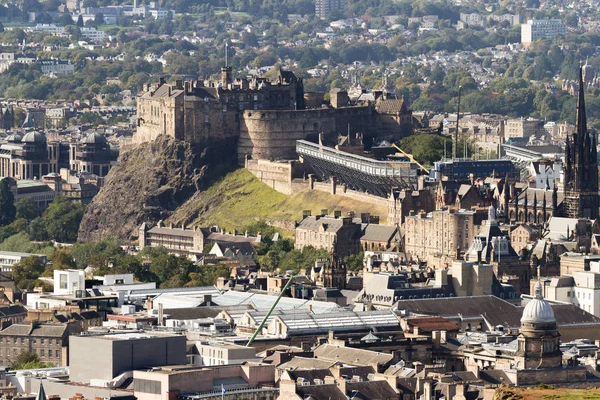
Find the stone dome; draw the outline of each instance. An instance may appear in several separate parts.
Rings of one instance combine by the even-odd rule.
[[[105,136],[96,132],[92,132],[82,139],[81,143],[86,144],[105,144],[106,140]]]
[[[45,135],[41,133],[36,131],[33,131],[28,133],[22,138],[22,142],[27,143],[34,143],[39,144],[46,143],[46,139]]]
[[[535,294],[533,299],[525,306],[522,317],[520,321],[522,323],[555,323],[556,321],[551,305],[542,297],[542,287],[540,282],[537,282],[535,288]]]
[[[22,139],[21,135],[15,134],[11,134],[5,139],[9,142],[14,143],[19,143],[23,140]]]

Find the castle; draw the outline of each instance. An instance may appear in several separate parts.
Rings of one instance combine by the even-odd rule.
[[[137,100],[137,130],[134,141],[138,143],[152,141],[159,135],[167,135],[195,144],[214,142],[235,146],[239,163],[243,166],[246,159],[282,160],[296,159],[296,140],[316,140],[321,132],[326,139],[337,140],[338,133],[360,132],[367,137],[391,138],[395,140],[411,134],[413,125],[412,112],[407,109],[403,99],[389,99],[384,91],[376,91],[368,101],[351,101],[346,90],[332,89],[330,105],[324,106],[316,93],[305,93],[302,79],[289,71],[279,70],[274,81],[260,77],[234,79],[231,67],[224,67],[221,71],[220,81],[178,81],[169,84],[162,80],[156,85],[147,87]]]

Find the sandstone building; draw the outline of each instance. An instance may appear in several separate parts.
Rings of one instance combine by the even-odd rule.
[[[445,260],[448,265],[461,253],[466,251],[479,229],[474,211],[449,209],[434,211],[428,214],[421,212],[406,217],[404,226],[405,238],[404,246],[407,257],[433,263],[437,260]]]
[[[383,91],[372,92],[372,101],[351,102],[346,91],[337,89],[332,91],[329,107],[306,108],[306,104],[312,104],[309,93],[305,94],[302,79],[296,77],[292,72],[280,70],[273,81],[259,77],[234,79],[232,68],[222,68],[220,81],[177,81],[173,84],[168,84],[162,79],[157,86],[148,87],[137,99],[137,130],[134,138],[137,143],[151,141],[160,135],[167,135],[195,144],[217,143],[237,148],[237,161],[244,166],[246,158],[271,160],[296,159],[296,140],[317,140],[319,133],[323,133],[327,139],[337,139],[338,133],[359,132],[371,137],[399,139],[411,133],[414,120],[403,99],[389,99]]]

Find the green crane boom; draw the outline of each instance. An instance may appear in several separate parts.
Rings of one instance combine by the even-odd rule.
[[[295,276],[291,276],[286,284],[273,304],[252,336],[247,343],[245,347],[250,347],[258,334],[261,332],[267,320],[277,305],[284,293],[289,287]]]

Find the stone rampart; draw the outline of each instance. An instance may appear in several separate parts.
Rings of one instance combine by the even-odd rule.
[[[240,123],[240,134],[238,142],[238,162],[243,165],[246,157],[253,159],[280,160],[297,158],[295,149],[297,140],[316,140],[319,134],[322,133],[329,137],[336,137],[338,133],[346,133],[349,125],[352,131],[363,131],[368,128],[372,113],[372,107],[349,107],[341,109],[332,109],[328,108],[301,110],[278,111],[256,110],[247,110],[242,113]]]

